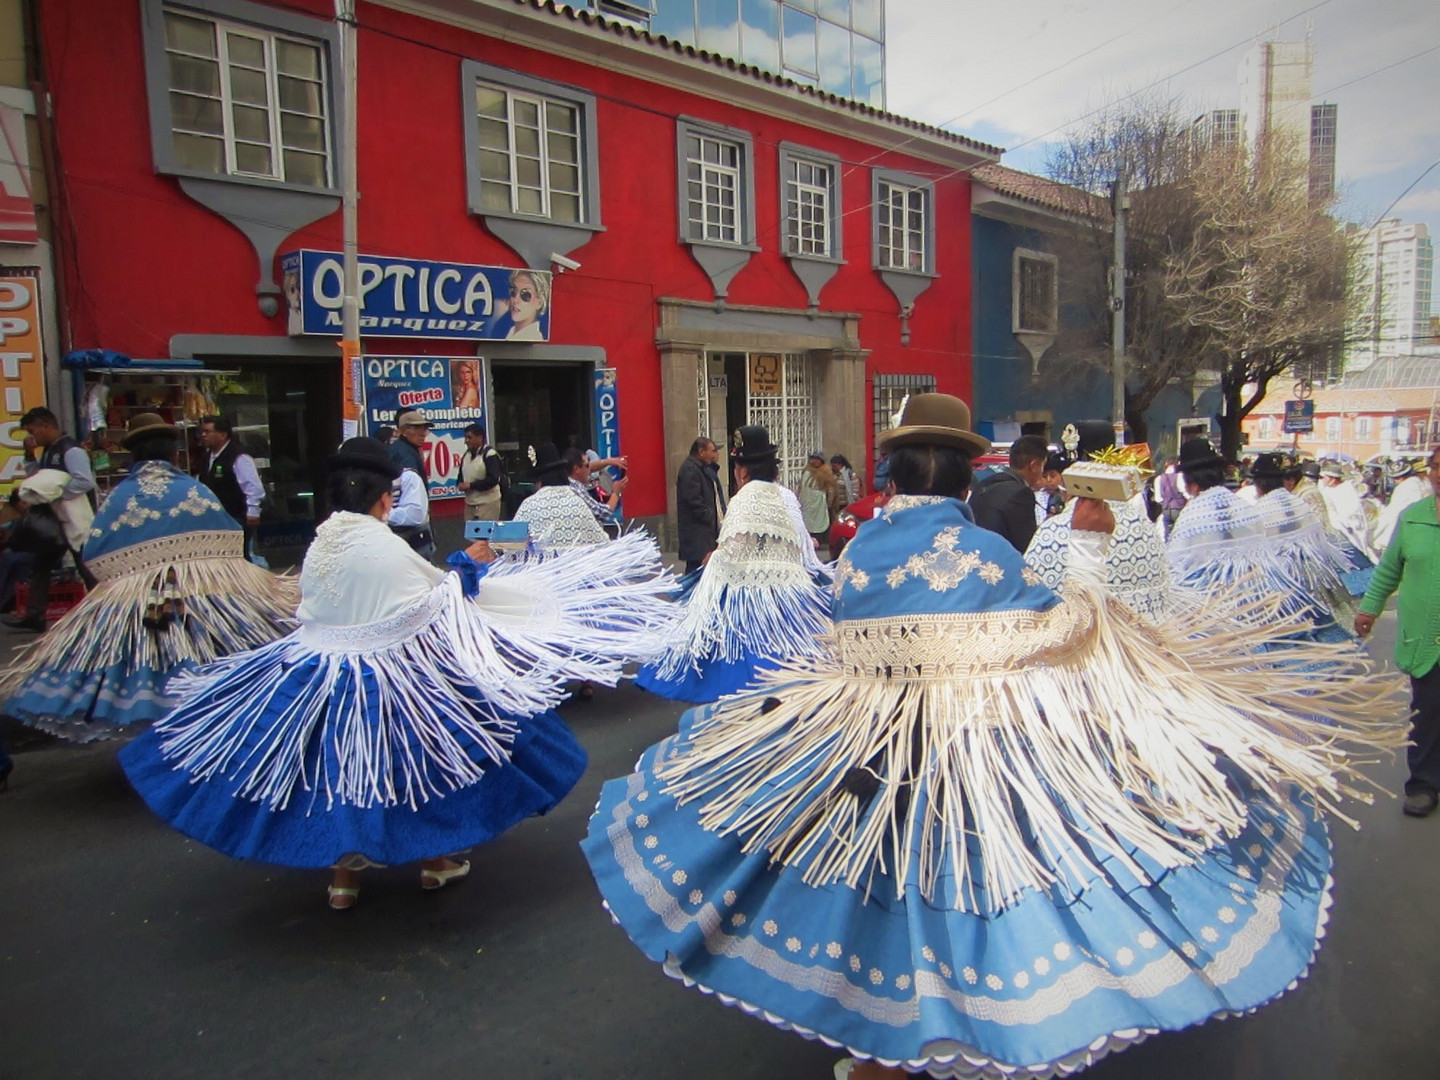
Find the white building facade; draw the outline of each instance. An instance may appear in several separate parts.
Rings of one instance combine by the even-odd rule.
[[[1408,224],[1390,217],[1359,236],[1356,248],[1355,284],[1363,298],[1352,341],[1347,349],[1346,371],[1364,370],[1382,356],[1412,356],[1430,340],[1434,256],[1433,243],[1425,224]]]

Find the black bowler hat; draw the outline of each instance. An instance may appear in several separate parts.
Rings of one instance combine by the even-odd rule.
[[[733,434],[730,455],[733,463],[745,465],[760,463],[774,458],[778,451],[778,447],[770,442],[768,432],[764,427],[756,425],[747,425],[739,428]]]
[[[1255,480],[1277,481],[1283,479],[1287,468],[1284,455],[1277,453],[1263,453],[1256,458],[1251,468],[1251,475]]]
[[[560,454],[554,443],[545,443],[538,446],[529,448],[529,456],[532,464],[531,477],[537,480],[559,473],[569,473],[571,466]]]
[[[1217,453],[1207,439],[1197,438],[1186,441],[1181,447],[1179,453],[1178,468],[1182,473],[1190,469],[1195,469],[1224,466],[1224,459]]]
[[[400,465],[392,460],[385,445],[371,437],[354,437],[343,442],[337,452],[327,459],[327,468],[332,471],[343,468],[356,468],[376,473],[392,480],[400,476],[402,469]]]

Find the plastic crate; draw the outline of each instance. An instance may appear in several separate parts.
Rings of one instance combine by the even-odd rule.
[[[79,603],[87,593],[83,583],[77,580],[53,582],[50,589],[47,607],[45,614],[47,621],[53,621],[59,619]],[[17,584],[15,592],[15,611],[22,614],[28,610],[30,589],[28,581]]]

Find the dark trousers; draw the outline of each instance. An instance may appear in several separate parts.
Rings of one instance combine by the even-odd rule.
[[[695,559],[693,560],[688,560],[685,565],[685,573],[687,574],[691,573],[700,568],[703,564],[703,559]]]
[[[1407,761],[1411,775],[1405,785],[1406,794],[1425,792],[1440,793],[1440,663],[1424,675],[1411,678],[1412,694],[1412,744],[1407,751]]]
[[[30,590],[26,618],[44,620],[47,606],[53,572],[58,569],[67,549],[58,549],[53,551],[35,554],[30,577]],[[79,575],[88,590],[94,588],[96,581],[77,553],[71,552]]]
[[[30,553],[7,550],[0,553],[0,612],[9,611],[14,605],[16,587],[21,580],[28,580],[32,569],[33,557]]]

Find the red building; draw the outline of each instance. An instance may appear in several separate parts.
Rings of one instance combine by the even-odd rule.
[[[699,433],[722,441],[745,421],[769,425],[792,478],[812,448],[869,463],[875,431],[911,384],[970,395],[970,169],[1000,151],[640,31],[536,0],[398,0],[357,5],[359,249],[368,269],[363,354],[478,360],[484,423],[518,470],[527,446],[577,435],[596,447],[615,435],[595,398],[602,384],[615,388],[619,449],[630,457],[629,517],[665,515],[675,469]],[[234,417],[262,460],[280,517],[299,527],[313,518],[317,470],[341,434],[341,379],[334,325],[304,334],[298,308],[333,321],[329,279],[306,268],[282,278],[283,254],[340,251],[341,37],[330,0],[71,0],[38,5],[44,75],[52,97],[58,259],[67,349],[101,348],[166,363],[158,374],[86,375],[109,386],[79,427],[120,425],[126,410],[159,405],[177,416],[212,404]],[[477,267],[498,268],[473,296],[460,287]],[[544,315],[527,329],[509,292]]]

